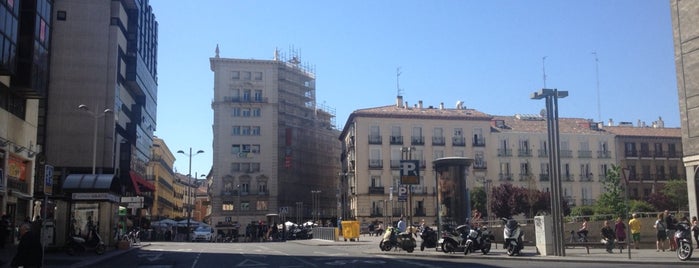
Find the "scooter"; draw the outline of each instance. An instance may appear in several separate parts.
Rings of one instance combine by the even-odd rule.
[[[416,242],[411,233],[406,232],[398,233],[397,229],[393,227],[388,227],[385,232],[383,238],[380,243],[379,246],[382,251],[389,251],[394,248],[399,248],[405,250],[409,253],[413,252],[416,246]]]
[[[437,243],[437,247],[441,249],[444,253],[451,253],[463,250],[470,228],[470,226],[466,224],[457,226],[456,229],[452,229],[450,226],[445,224],[443,227],[442,236]]]
[[[88,239],[78,235],[74,234],[70,235],[65,247],[67,255],[73,255],[77,252],[83,252],[89,250],[94,250],[96,254],[101,255],[106,251],[106,247],[99,234],[96,227],[91,227],[88,234]]]
[[[491,249],[491,241],[494,240],[494,237],[488,229],[485,226],[480,228],[472,229],[469,232],[469,234],[464,246],[464,255],[479,250],[484,254],[488,254]]]
[[[425,248],[436,248],[437,246],[437,232],[428,226],[424,226],[422,232],[421,230],[420,236],[422,240],[420,247],[421,251],[424,251]]]
[[[524,246],[523,245],[523,233],[517,221],[513,219],[509,219],[503,218],[503,222],[505,226],[503,229],[504,247],[506,250],[508,256],[519,255]]]
[[[680,222],[675,225],[677,229],[674,235],[674,239],[676,240],[677,244],[677,256],[681,261],[685,261],[689,259],[693,252],[692,240],[691,235],[691,229],[689,225],[685,222]]]

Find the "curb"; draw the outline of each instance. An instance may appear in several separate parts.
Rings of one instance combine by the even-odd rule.
[[[104,254],[98,257],[88,259],[71,265],[71,267],[75,268],[84,267],[88,267],[100,262],[116,257],[120,256],[138,248],[148,247],[152,243],[140,243],[142,245],[132,246],[128,249],[124,250],[114,250],[108,254]]]

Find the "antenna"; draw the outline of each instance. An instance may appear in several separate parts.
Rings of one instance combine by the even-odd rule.
[[[594,56],[595,61],[596,81],[597,104],[598,122],[602,122],[601,117],[600,96],[599,79],[598,57],[596,52],[592,52],[592,53]]]
[[[543,85],[544,87],[542,88],[546,88],[546,78],[545,65],[545,61],[547,57],[548,56],[544,56],[543,58],[542,56],[542,63],[543,79]]]
[[[402,91],[399,85],[399,78],[402,72],[401,71],[401,67],[397,67],[396,70],[396,74],[397,92],[397,96],[402,96]]]

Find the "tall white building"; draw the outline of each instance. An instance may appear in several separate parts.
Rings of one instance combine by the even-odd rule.
[[[211,178],[211,222],[218,230],[235,227],[235,221],[244,224],[266,220],[266,214],[279,214],[280,218],[288,220],[316,220],[333,221],[337,215],[336,193],[340,166],[340,144],[337,139],[339,132],[334,125],[334,111],[316,105],[315,74],[296,57],[286,59],[277,52],[272,60],[239,59],[221,58],[217,47],[216,56],[210,59],[211,69],[214,73],[214,97],[212,108],[214,112],[213,171]]]

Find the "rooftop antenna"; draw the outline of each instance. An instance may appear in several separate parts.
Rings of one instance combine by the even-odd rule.
[[[547,57],[548,56],[544,56],[543,58],[542,56],[542,63],[543,79],[543,83],[544,87],[542,88],[546,88],[546,80],[545,65],[545,61]]]
[[[401,71],[401,67],[397,67],[396,70],[396,74],[397,92],[397,96],[402,96],[402,91],[399,85],[399,78],[402,72]]]
[[[592,53],[594,56],[595,63],[596,79],[596,83],[597,103],[597,108],[598,118],[598,122],[602,122],[601,117],[600,96],[599,79],[598,57],[596,52],[592,52]]]

